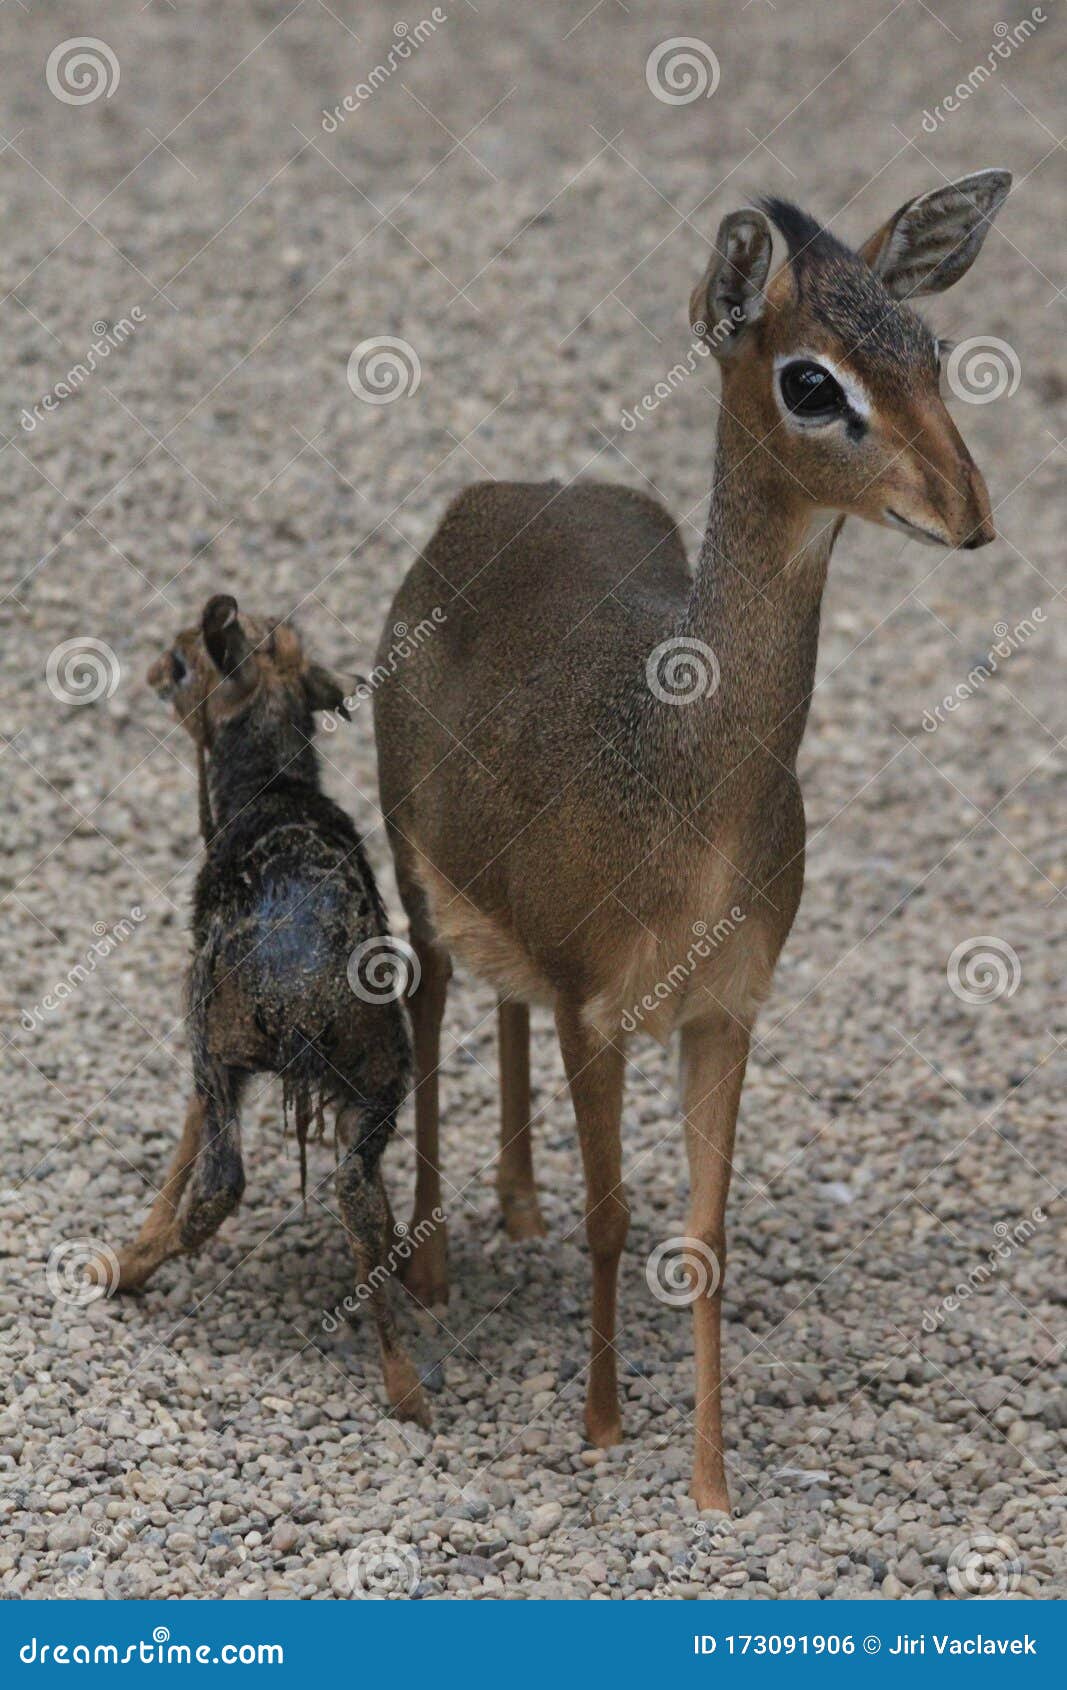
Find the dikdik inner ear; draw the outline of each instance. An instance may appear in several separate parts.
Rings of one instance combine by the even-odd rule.
[[[766,305],[763,290],[771,265],[772,238],[769,224],[761,212],[750,208],[730,213],[720,224],[709,266],[690,299],[690,324],[720,358],[730,356],[746,332],[758,321]]]
[[[224,677],[233,677],[248,657],[251,649],[238,620],[238,608],[236,600],[232,596],[219,594],[210,599],[205,607],[202,618],[202,634],[209,657]]]
[[[894,298],[903,299],[944,291],[964,275],[979,254],[991,224],[1011,188],[1012,176],[1007,170],[987,169],[907,202],[859,250]]]

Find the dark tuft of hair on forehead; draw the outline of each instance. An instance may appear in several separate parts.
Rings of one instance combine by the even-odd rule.
[[[889,363],[903,370],[932,366],[937,356],[933,336],[914,310],[890,298],[863,258],[796,204],[774,196],[760,198],[757,204],[783,237],[799,294],[812,318],[847,342],[852,360],[861,370]]]
[[[778,230],[786,242],[789,258],[798,268],[802,268],[806,259],[813,261],[846,257],[854,259],[857,255],[808,213],[794,203],[775,196],[760,197],[757,204]]]

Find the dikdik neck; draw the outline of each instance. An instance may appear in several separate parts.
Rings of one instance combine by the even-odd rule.
[[[806,722],[815,672],[821,603],[830,555],[844,518],[813,506],[795,480],[755,438],[722,407],[708,524],[689,600],[677,631],[681,636],[702,641],[714,651],[720,672],[717,689],[692,707],[678,708],[679,728],[697,756],[712,750],[717,765],[737,766],[743,759],[793,768]]]
[[[209,754],[208,779],[212,818],[217,832],[273,788],[300,786],[314,792],[320,789],[319,759],[310,738],[314,725],[275,715],[254,704],[248,712],[220,726]]]

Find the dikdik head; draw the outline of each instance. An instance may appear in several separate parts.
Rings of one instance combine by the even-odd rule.
[[[299,728],[307,739],[313,734],[313,710],[333,710],[347,718],[344,687],[336,676],[306,655],[298,632],[286,622],[240,614],[234,597],[219,593],[206,602],[199,624],[183,629],[148,671],[147,681],[160,696],[173,704],[176,717],[198,743],[209,750],[221,725],[255,709],[262,715]]]
[[[990,168],[909,201],[855,251],[798,208],[777,198],[728,215],[720,225],[709,267],[691,298],[690,317],[722,365],[724,411],[752,436],[752,449],[771,456],[791,489],[811,506],[862,517],[932,544],[972,549],[995,538],[986,486],[940,396],[940,364],[945,348],[912,307],[912,300],[948,289],[969,270],[1011,185],[1010,173]],[[772,276],[772,223],[785,243],[785,258]]]

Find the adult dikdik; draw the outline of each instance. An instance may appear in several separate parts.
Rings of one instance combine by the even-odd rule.
[[[552,1005],[577,1122],[587,1188],[586,1225],[592,1264],[592,1348],[586,1406],[587,1435],[601,1447],[620,1439],[614,1346],[617,1267],[629,1224],[619,1145],[627,1027],[681,1038],[682,1105],[692,1189],[683,1258],[692,1292],[697,1373],[693,1494],[700,1508],[728,1507],[720,1415],[720,1326],[727,1200],[735,1122],[752,1025],[801,897],[806,823],[794,767],[813,687],[821,601],[831,549],[846,516],[857,516],[938,546],[978,548],[995,537],[985,485],[939,395],[940,345],[908,301],[953,285],[971,265],[1011,184],[1008,173],[989,169],[910,201],[856,251],[796,207],[774,199],[724,218],[689,314],[721,366],[722,394],[709,524],[694,574],[670,515],[653,499],[609,485],[477,484],[458,497],[398,593],[388,622],[419,626],[436,608],[438,627],[375,693],[382,799],[422,981],[411,997],[417,1068],[417,1223],[438,1206],[438,1038],[453,950],[498,989],[503,1128],[498,1180],[507,1227],[514,1237],[541,1231],[529,1148],[528,1003]],[[445,1231],[435,1228],[414,1259],[408,1286],[428,1302],[446,1294]],[[785,259],[772,276],[772,223],[785,242]]]

